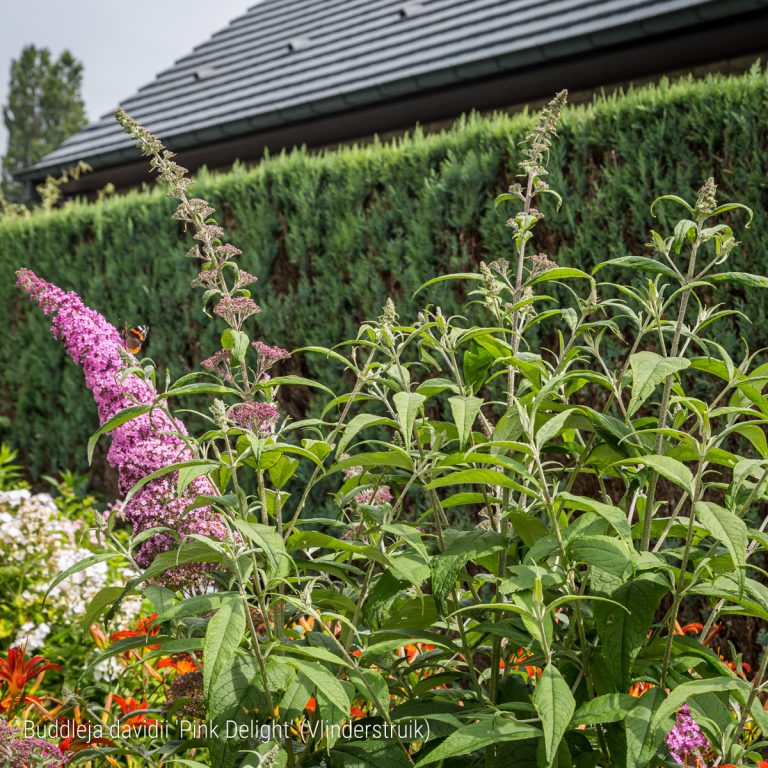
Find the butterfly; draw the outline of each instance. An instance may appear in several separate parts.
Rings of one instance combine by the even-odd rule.
[[[135,355],[140,351],[146,340],[149,330],[149,325],[140,325],[133,328],[124,327],[122,334],[124,344],[128,352]]]

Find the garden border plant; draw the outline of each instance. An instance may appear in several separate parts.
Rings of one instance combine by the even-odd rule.
[[[187,195],[189,179],[158,140],[123,113],[116,114],[178,204],[175,218],[192,231],[205,315],[224,326],[220,347],[197,372],[163,384],[152,362],[128,355],[113,327],[74,298],[22,269],[19,284],[44,307],[102,404],[100,436],[112,436],[111,454],[126,478],[122,514],[134,527],[131,541],[113,553],[142,569],[124,593],[143,591],[158,613],[153,633],[108,647],[105,656],[143,645],[189,654],[198,666],[208,722],[292,726],[261,745],[249,737],[207,740],[210,765],[372,766],[627,766],[755,764],[768,745],[764,687],[768,653],[753,674],[716,643],[722,615],[768,618],[768,594],[753,556],[767,547],[765,498],[768,482],[766,367],[748,352],[734,361],[715,335],[734,313],[711,298],[725,284],[764,286],[765,278],[724,267],[738,256],[735,222],[753,213],[740,203],[718,204],[714,180],[706,180],[693,202],[665,194],[651,208],[672,207],[683,216],[666,235],[652,230],[647,254],[608,259],[589,273],[534,250],[534,235],[562,201],[547,180],[547,163],[566,95],[562,92],[546,107],[524,141],[518,181],[495,202],[511,230],[513,259],[480,264],[480,271],[434,277],[421,290],[449,281],[465,283],[471,304],[487,313],[488,324],[475,324],[430,305],[406,322],[390,299],[379,316],[338,347],[300,350],[344,366],[351,387],[331,395],[321,417],[296,422],[279,414],[278,389],[313,383],[298,377],[269,377],[270,366],[289,353],[250,338],[247,329],[260,310],[249,293],[255,278],[238,267],[239,250],[225,241],[210,204]],[[185,397],[210,396],[203,434],[189,435],[180,420]],[[100,751],[115,756],[140,752],[145,765],[161,765],[157,751],[121,742]],[[387,737],[353,738],[314,725],[340,726],[353,719]],[[604,353],[610,338],[621,338],[627,351],[617,365]],[[334,512],[318,514],[312,500],[315,492],[332,495]],[[681,608],[708,606],[698,621],[680,626]],[[448,511],[460,509],[476,524],[467,530],[451,524]],[[95,599],[92,618],[114,610],[114,595]],[[536,348],[539,328],[556,341],[552,348]],[[601,277],[620,268],[635,278],[616,282]],[[701,378],[709,381],[711,400],[696,397]],[[425,737],[404,728],[415,721],[429,724]],[[201,745],[190,739],[177,745],[180,754]]]

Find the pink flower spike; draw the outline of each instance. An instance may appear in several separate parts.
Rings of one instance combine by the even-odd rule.
[[[27,268],[17,271],[18,284],[52,319],[52,331],[55,337],[61,339],[71,359],[82,366],[86,384],[92,392],[98,408],[99,420],[102,425],[122,410],[132,405],[155,403],[157,393],[150,384],[134,375],[123,378],[124,345],[119,333],[103,316],[87,307],[77,294],[64,291],[40,278]],[[195,457],[178,433],[186,434],[184,426],[158,409],[130,420],[113,431],[107,461],[118,472],[120,492],[124,494],[140,480],[160,468]],[[184,512],[198,496],[214,494],[214,488],[205,476],[196,478],[180,497],[176,495],[177,473],[173,472],[156,479],[139,490],[121,512],[136,534],[149,528],[163,526],[175,530],[182,541],[192,534],[202,533],[223,541],[229,534],[228,529],[219,515],[207,506]],[[204,564],[191,564],[175,568],[165,573],[162,580],[169,586],[202,589],[209,583],[206,572],[211,566]],[[141,567],[149,566],[156,554],[175,548],[176,538],[166,532],[152,536],[141,544],[134,557]]]

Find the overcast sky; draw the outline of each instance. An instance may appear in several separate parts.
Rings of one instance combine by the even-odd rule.
[[[92,121],[114,108],[157,74],[254,4],[257,0],[105,0],[0,0],[2,19],[0,26],[0,105],[6,102],[11,60],[17,56],[24,45],[47,46],[57,55],[67,47],[84,65],[83,95],[88,116]],[[5,152],[5,130],[0,119],[0,156]]]

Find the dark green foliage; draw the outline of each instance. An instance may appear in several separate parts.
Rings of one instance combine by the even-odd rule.
[[[85,126],[87,121],[81,90],[83,65],[66,50],[55,60],[47,48],[39,48],[31,45],[23,48],[20,55],[11,65],[8,101],[3,110],[3,120],[8,133],[8,146],[2,161],[2,193],[15,202],[29,201],[22,187],[12,180],[11,174],[36,163],[73,134]]]
[[[512,180],[519,157],[517,144],[532,122],[528,115],[465,119],[451,131],[318,155],[298,151],[268,159],[254,169],[237,168],[225,175],[203,175],[193,192],[213,203],[232,241],[244,250],[240,265],[261,277],[253,295],[263,308],[261,332],[265,341],[290,348],[315,344],[330,346],[354,335],[360,320],[378,315],[384,299],[392,295],[404,320],[426,299],[457,312],[465,297],[458,283],[440,283],[413,300],[413,291],[430,276],[473,269],[479,261],[511,255],[512,233],[501,225],[491,200]],[[218,348],[189,286],[196,266],[184,257],[190,242],[168,221],[175,204],[155,190],[0,224],[0,305],[8,311],[0,353],[0,425],[10,418],[7,439],[21,450],[33,473],[85,466],[87,437],[98,427],[95,408],[77,367],[67,363],[60,344],[42,342],[47,325],[13,286],[15,268],[26,266],[62,287],[74,290],[115,324],[145,322],[152,327],[147,353],[177,374]],[[564,265],[588,268],[607,258],[642,253],[651,226],[660,229],[647,211],[653,198],[671,189],[689,197],[710,174],[719,182],[721,199],[738,198],[760,213],[768,200],[768,76],[757,70],[742,76],[668,82],[565,111],[550,165],[550,182],[568,201],[558,213],[550,203],[532,246]],[[758,215],[730,269],[765,273],[768,218]],[[758,292],[745,287],[730,303],[750,315],[752,348],[766,344],[768,323]],[[297,355],[279,371],[309,375],[342,392],[339,376],[322,357]],[[738,318],[724,344],[738,360],[746,321]],[[306,409],[306,400],[285,403],[295,417]]]

